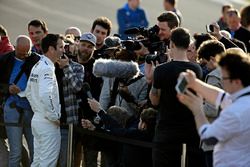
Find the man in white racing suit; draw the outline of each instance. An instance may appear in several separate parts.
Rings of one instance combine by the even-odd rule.
[[[31,167],[54,167],[56,166],[59,154],[61,141],[60,130],[60,122],[59,120],[61,115],[60,111],[60,107],[58,87],[57,80],[56,80],[54,63],[59,60],[62,55],[64,51],[64,46],[63,37],[57,34],[48,34],[42,41],[42,48],[44,55],[42,55],[40,60],[33,68],[25,90],[26,96],[29,101],[33,111],[34,111],[34,116],[33,116],[31,125],[32,129],[32,133],[34,136],[34,159]]]

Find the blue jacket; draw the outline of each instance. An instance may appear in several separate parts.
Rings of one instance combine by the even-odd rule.
[[[118,8],[117,15],[117,20],[119,27],[119,32],[118,32],[121,37],[121,39],[127,39],[127,35],[124,34],[124,31],[127,29],[135,27],[148,27],[148,23],[144,10],[138,7],[136,10],[133,10],[129,8],[128,4],[125,4],[123,8],[119,9]]]

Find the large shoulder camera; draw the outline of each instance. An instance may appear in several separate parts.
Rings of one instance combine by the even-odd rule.
[[[146,63],[152,64],[151,63],[151,61],[155,62],[156,60],[160,63],[162,63],[166,61],[166,56],[165,54],[166,50],[166,46],[164,41],[161,41],[158,35],[160,29],[159,28],[157,25],[154,25],[154,26],[147,29],[143,27],[138,27],[125,30],[125,34],[131,35],[134,36],[139,35],[143,36],[143,39],[131,39],[122,41],[122,45],[126,47],[125,48],[132,51],[141,49],[141,47],[140,43],[141,43],[146,47],[147,47],[150,53],[150,54],[145,57]]]

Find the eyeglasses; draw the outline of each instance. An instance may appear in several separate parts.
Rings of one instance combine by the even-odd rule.
[[[230,17],[234,15],[238,16],[239,15],[237,11],[238,10],[230,10],[228,11],[227,12],[227,13]]]
[[[76,40],[80,40],[80,36],[75,36],[74,39]]]

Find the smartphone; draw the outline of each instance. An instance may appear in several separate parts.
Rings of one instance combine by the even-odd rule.
[[[214,26],[211,24],[207,25],[206,26],[206,31],[209,33],[214,32]]]
[[[185,77],[184,76],[180,76],[177,81],[177,83],[175,87],[176,91],[178,92],[176,93],[184,93],[185,92],[187,88],[186,87],[188,83]]]
[[[62,54],[61,59],[66,59],[65,53],[63,53],[63,56]]]

